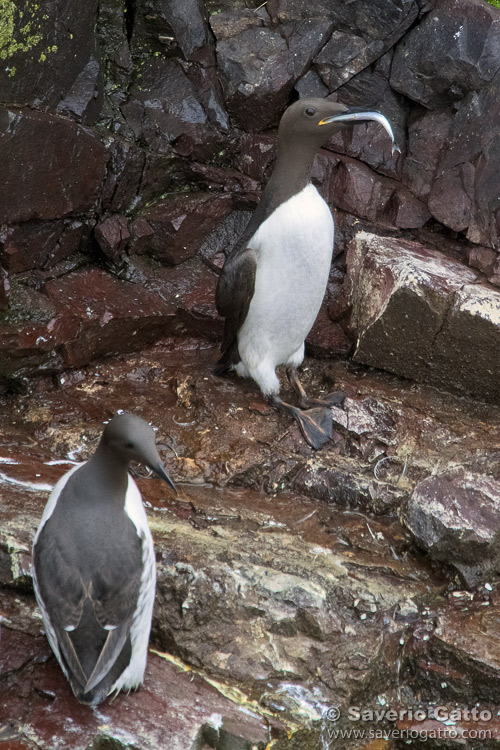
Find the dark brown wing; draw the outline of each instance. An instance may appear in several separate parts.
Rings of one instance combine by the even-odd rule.
[[[40,604],[53,629],[59,652],[69,673],[72,684],[76,683],[82,695],[92,690],[110,671],[121,652],[129,636],[132,617],[136,607],[140,588],[141,558],[141,542],[136,533],[130,533],[130,538],[124,541],[124,545],[129,544],[122,561],[101,559],[92,576],[82,576],[82,572],[89,563],[83,564],[76,549],[69,544],[65,538],[55,534],[49,518],[42,530],[34,549],[34,569]]]
[[[257,263],[256,255],[253,249],[247,247],[242,251],[228,258],[223,268],[217,284],[216,295],[216,304],[219,314],[225,318],[225,328],[224,337],[221,347],[223,354],[218,363],[219,371],[222,371],[239,360],[237,352],[237,333],[245,321],[254,292]]]

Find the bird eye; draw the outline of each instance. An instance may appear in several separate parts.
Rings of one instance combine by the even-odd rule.
[[[125,447],[129,449],[133,449],[134,448],[134,444],[131,442],[127,442],[125,445]]]
[[[316,114],[316,110],[314,107],[310,106],[305,109],[305,114],[311,117],[315,115]]]

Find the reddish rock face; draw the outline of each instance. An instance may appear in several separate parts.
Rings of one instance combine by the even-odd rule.
[[[324,357],[328,358],[338,356],[344,356],[348,354],[352,346],[352,342],[346,334],[340,324],[332,321],[328,314],[327,306],[325,304],[321,309],[315,322],[306,340],[306,344],[308,353],[315,357]]]
[[[268,136],[253,135],[247,134],[241,138],[238,156],[238,166],[241,171],[259,182],[264,182],[270,175],[275,158],[276,152],[276,139]]]
[[[38,268],[49,269],[60,261],[75,253],[79,248],[84,232],[83,224],[77,220],[71,221],[58,220],[51,222],[28,222],[5,229],[0,235],[0,260],[7,271],[13,274]]]
[[[107,148],[109,156],[107,175],[102,186],[101,197],[101,207],[103,211],[118,212],[124,212],[129,210],[138,196],[142,191],[146,192],[146,185],[142,184],[143,180],[149,182],[147,174],[151,166],[146,163],[146,154],[143,149],[132,143],[113,138]],[[166,166],[160,184],[153,185],[154,191],[166,189],[170,179]]]
[[[175,307],[139,285],[117,280],[102,271],[93,269],[79,272],[46,283],[46,292],[56,310],[55,321],[48,325],[61,334],[59,326],[64,320],[66,335],[53,343],[60,344],[65,363],[69,367],[77,367],[88,363],[98,356],[106,356],[124,350],[132,351],[152,342],[170,329]],[[75,332],[69,337],[67,328],[71,323]],[[44,344],[48,348],[51,335]]]
[[[107,218],[96,226],[95,231],[95,236],[101,249],[106,256],[113,261],[117,261],[122,255],[130,239],[130,234],[125,216],[115,215]]]
[[[265,28],[247,28],[233,36],[224,38],[216,43],[217,60],[228,110],[240,128],[253,132],[275,124],[287,102],[294,83],[294,74],[291,53],[285,41],[280,34]],[[261,61],[259,65],[254,64],[257,58]]]
[[[217,149],[223,146],[222,136],[213,126],[196,90],[180,64],[171,59],[156,57],[146,63],[141,69],[140,80],[133,86],[129,100],[121,109],[136,138],[146,143],[151,150],[162,153],[169,153],[173,150],[183,156],[189,156],[205,160],[211,158]]]
[[[323,162],[318,168],[322,173],[323,190],[330,205],[336,206],[347,212],[372,222],[377,221],[386,227],[417,228],[423,226],[430,217],[427,207],[399,182],[377,174],[362,163],[322,151],[321,158]]]
[[[417,108],[408,126],[408,149],[403,169],[402,180],[418,198],[424,200],[428,197],[434,182],[437,168],[441,156],[446,147],[448,134],[453,120],[453,111],[447,108],[435,111]]]
[[[305,705],[319,721],[323,705],[347,703],[355,696],[401,695],[401,686],[423,700],[498,700],[500,693],[498,591],[444,592],[461,578],[475,585],[486,571],[497,572],[496,497],[500,463],[497,407],[368,370],[365,364],[482,399],[498,400],[500,311],[494,284],[500,285],[499,10],[480,0],[271,0],[255,9],[233,0],[148,0],[144,2],[53,0],[29,4],[3,0],[0,47],[0,388],[29,386],[29,397],[2,397],[1,463],[0,582],[17,591],[0,590],[0,693],[9,717],[21,717],[15,727],[0,725],[0,746],[83,747],[255,747],[323,747],[325,736],[300,713]],[[104,417],[121,408],[136,410],[160,426],[165,454],[184,487],[180,498],[166,501],[156,488],[149,495],[160,573],[153,639],[208,674],[244,687],[265,707],[265,720],[233,707],[196,678],[151,656],[145,691],[106,706],[98,718],[74,706],[31,612],[28,549],[45,497],[32,483],[56,480],[61,467],[40,462],[86,454],[82,435],[97,438]],[[336,259],[325,303],[308,340],[308,349],[323,360],[306,360],[303,380],[311,396],[344,389],[344,410],[336,410],[334,440],[313,459],[296,426],[264,404],[251,381],[216,379],[210,371],[223,330],[214,305],[215,286],[224,255],[242,233],[273,167],[278,119],[296,94],[332,97],[348,105],[380,110],[390,119],[402,154],[392,154],[388,136],[375,122],[345,127],[317,157],[312,177],[336,214]],[[447,574],[437,582],[427,562],[418,558],[399,524],[373,515],[396,513],[413,492],[419,529],[443,532],[426,545]],[[299,737],[290,739],[268,712],[304,723]],[[344,330],[357,335],[355,363],[338,362],[350,346]],[[470,595],[471,612],[454,612],[452,593]],[[463,509],[459,539],[451,499]],[[465,463],[463,476],[433,474]],[[344,251],[353,237],[348,254],[348,278],[343,284]],[[354,236],[367,229],[388,237]]]
[[[35,298],[46,280],[107,258],[126,277],[133,272],[127,250],[179,267],[198,254],[215,270],[236,233],[224,224],[231,211],[253,211],[273,166],[276,132],[258,132],[275,126],[296,91],[300,95],[332,96],[349,106],[378,109],[390,118],[401,153],[392,154],[388,136],[375,122],[343,127],[317,158],[312,176],[331,206],[349,216],[350,231],[336,234],[336,252],[342,252],[360,220],[376,229],[419,230],[431,217],[483,248],[464,247],[463,255],[485,273],[492,284],[500,284],[497,256],[485,255],[485,247],[496,252],[500,228],[497,113],[499,117],[498,10],[478,0],[427,2],[382,0],[356,3],[355,12],[340,1],[271,0],[259,9],[240,8],[224,1],[216,10],[200,0],[190,0],[182,5],[154,0],[127,13],[112,0],[84,6],[48,0],[43,9],[34,7],[23,13],[12,2],[5,5],[9,42],[2,49],[0,124],[0,263],[7,273],[2,292],[6,340],[32,342],[45,335],[32,320],[33,306],[22,312],[18,300]],[[15,373],[19,362],[11,361],[4,369]],[[61,342],[69,328],[58,322]],[[47,297],[38,297],[42,310]]]
[[[207,236],[231,212],[231,197],[227,195],[211,195],[204,192],[187,197],[183,196],[173,196],[162,200],[141,212],[132,226],[132,252],[146,252],[167,264],[176,265],[194,256]]]
[[[95,205],[99,188],[104,178],[108,155],[101,142],[91,131],[64,119],[28,110],[17,110],[0,107],[0,171],[3,177],[0,187],[0,222],[12,223],[32,219],[54,219],[73,214],[85,213]]]

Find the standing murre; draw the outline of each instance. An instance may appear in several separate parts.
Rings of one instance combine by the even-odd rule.
[[[175,491],[175,486],[163,466],[156,447],[153,429],[142,419],[132,414],[123,413],[114,417],[106,426],[96,451],[87,462],[74,467],[57,482],[49,498],[33,543],[33,576],[35,592],[50,645],[78,701],[94,705],[100,704],[111,692],[137,689],[143,682],[155,592],[156,569],[153,543],[139,489],[128,472],[130,461],[142,462]]]
[[[316,153],[336,131],[356,122],[374,120],[380,123],[391,137],[394,151],[394,136],[388,120],[379,112],[350,109],[339,103],[317,98],[297,101],[285,111],[279,126],[277,157],[273,173],[264,191],[260,202],[241,238],[228,255],[218,281],[216,296],[217,311],[226,319],[221,358],[214,369],[217,375],[234,369],[240,376],[253,378],[273,406],[292,415],[297,422],[306,441],[315,449],[321,448],[332,436],[333,422],[331,406],[342,404],[344,396],[341,392],[333,393],[321,400],[308,398],[299,380],[297,370],[304,357],[304,342],[318,314],[326,289],[333,251],[334,225],[331,210],[310,181],[310,172]],[[286,366],[287,376],[298,398],[299,408],[281,401],[280,384],[274,369],[281,364]]]

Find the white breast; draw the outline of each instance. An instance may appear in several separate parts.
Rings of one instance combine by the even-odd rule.
[[[330,209],[313,185],[308,185],[299,193],[280,206],[259,228],[248,244],[257,252],[258,262],[254,293],[247,317],[238,335],[238,345],[240,356],[249,374],[256,379],[263,390],[269,392],[255,375],[265,361],[266,368],[289,362],[301,347],[316,318],[324,296],[332,257],[334,233],[334,224]]]

